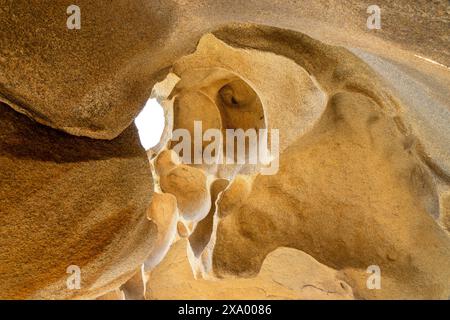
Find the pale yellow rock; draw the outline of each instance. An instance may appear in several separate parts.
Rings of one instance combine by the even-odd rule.
[[[115,290],[109,292],[97,298],[96,300],[125,300],[125,296],[123,292],[119,289],[115,289]]]
[[[447,298],[449,293],[450,265],[450,240],[426,209],[426,204],[422,199],[437,200],[432,185],[427,184],[429,172],[412,152],[404,152],[407,139],[397,127],[395,120],[384,116],[374,103],[362,94],[339,93],[332,98],[320,124],[308,136],[301,139],[281,155],[279,173],[274,176],[259,176],[253,181],[251,190],[243,199],[225,191],[222,196],[226,215],[216,223],[217,228],[212,242],[209,246],[213,272],[219,275],[233,274],[247,276],[257,274],[266,255],[277,247],[288,246],[302,250],[329,266],[344,272],[345,277],[358,298]],[[380,266],[383,273],[383,286],[381,290],[368,290],[366,269],[373,264]],[[222,206],[219,200],[217,217],[221,217]]]
[[[145,300],[146,287],[147,277],[144,271],[144,266],[141,266],[136,272],[132,278],[131,278],[124,284],[120,288],[121,292],[123,292],[124,298],[126,300]]]
[[[294,249],[280,248],[268,255],[262,267],[259,275],[250,279],[226,279],[209,281],[201,279],[194,279],[193,273],[187,258],[186,251],[187,244],[186,240],[181,240],[175,243],[162,263],[149,274],[146,299],[154,300],[159,299],[253,299],[261,300],[270,299],[352,299],[353,295],[350,286],[339,279],[336,271],[319,263],[306,254]]]
[[[281,133],[280,170],[274,175],[250,175],[240,168],[233,174],[240,173],[222,194],[212,219],[210,240],[201,253],[193,247],[197,260],[193,265],[195,272],[204,272],[208,276],[224,277],[232,275],[243,277],[256,276],[267,255],[277,248],[285,246],[299,249],[339,271],[353,288],[358,298],[444,298],[449,296],[450,240],[433,218],[438,218],[439,204],[436,178],[448,183],[447,169],[448,159],[441,158],[430,159],[429,152],[436,150],[434,146],[420,140],[404,117],[405,108],[381,78],[366,64],[344,48],[329,46],[299,33],[282,31],[274,28],[248,25],[235,25],[222,28],[202,38],[195,53],[178,60],[173,70],[181,78],[172,94],[175,98],[185,92],[201,92],[214,100],[222,120],[215,122],[227,128],[279,128]],[[366,269],[373,264],[379,265],[383,272],[383,290],[369,290],[366,285]],[[197,106],[188,103],[182,111],[190,120],[189,111]],[[262,117],[251,117],[257,109]],[[207,113],[206,120],[218,115]]]
[[[440,220],[445,229],[449,232],[450,232],[450,192],[446,192],[442,194],[441,201],[441,210],[440,214],[441,214]]]
[[[154,164],[157,175],[160,176],[166,175],[173,169],[178,165],[180,164],[180,161],[175,152],[174,152],[170,150],[165,150],[158,154],[158,155],[156,159],[155,160],[155,164]]]
[[[378,1],[382,14],[382,30],[370,30],[366,24],[368,4],[359,0],[275,1],[227,1],[209,0],[137,1],[123,0],[104,3],[81,0],[82,29],[69,31],[65,25],[67,3],[57,0],[47,5],[10,0],[0,7],[0,270],[0,298],[140,299],[145,298],[349,298],[446,299],[450,296],[449,188],[450,184],[450,53],[448,44],[449,16],[448,1]],[[256,164],[194,163],[198,152],[179,159],[174,152],[178,144],[169,141],[175,128],[194,133],[195,121],[202,121],[202,133],[209,129],[279,129],[280,141],[270,135],[268,146],[279,148],[265,151]],[[139,145],[132,122],[151,94],[164,106],[166,122],[160,143],[146,154]],[[81,289],[73,292],[66,287],[68,265],[81,266]],[[370,291],[366,283],[370,264],[381,267],[382,289]],[[260,147],[259,142],[244,147],[248,154]],[[150,283],[141,267],[144,262],[152,277]],[[266,176],[268,159],[276,169]],[[165,256],[176,238],[184,237]],[[201,275],[210,280],[193,280]],[[204,140],[201,152],[209,146]],[[151,173],[146,157],[154,167]]]
[[[209,211],[211,204],[208,188],[207,176],[203,171],[183,164],[177,165],[178,160],[172,160],[177,155],[172,151],[165,150],[161,153],[156,160],[155,166],[156,171],[159,175],[159,184],[162,191],[174,195],[177,201],[177,206],[180,216],[187,220],[194,221],[198,221],[204,218]]]
[[[213,231],[214,216],[216,211],[216,203],[220,195],[229,185],[229,181],[225,179],[218,179],[213,181],[210,187],[211,199],[212,205],[208,214],[203,220],[199,221],[192,233],[189,236],[189,244],[194,256],[198,259],[202,252],[208,244],[211,238]]]
[[[152,251],[145,261],[145,269],[148,270],[152,268],[160,262],[166,254],[176,235],[178,218],[177,199],[172,194],[164,193],[154,193],[147,214],[148,219],[156,225],[158,233]]]
[[[208,97],[211,105],[215,102],[215,108],[217,115],[221,116],[222,121],[216,121],[216,128],[230,129],[239,128],[246,130],[250,128],[260,129],[264,128],[280,130],[280,149],[282,150],[293,142],[296,138],[309,130],[316,122],[325,108],[327,99],[325,93],[302,66],[283,56],[263,51],[235,48],[218,39],[212,33],[201,38],[195,53],[182,58],[174,64],[174,71],[181,79],[175,88],[175,95],[193,91]],[[192,110],[200,109],[197,104],[191,103],[185,106],[186,111],[180,110],[182,117],[192,125],[192,116],[184,114]],[[203,120],[215,116],[214,112],[203,113]]]

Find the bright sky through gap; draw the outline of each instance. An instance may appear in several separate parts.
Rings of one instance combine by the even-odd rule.
[[[158,144],[161,138],[164,128],[165,120],[164,113],[163,109],[156,99],[149,99],[141,112],[134,121],[138,129],[139,133],[140,140],[143,147],[147,150],[154,146]]]

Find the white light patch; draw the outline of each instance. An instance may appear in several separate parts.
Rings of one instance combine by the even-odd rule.
[[[141,112],[135,120],[139,135],[142,146],[147,150],[155,146],[159,143],[164,129],[165,123],[164,111],[162,107],[157,100],[152,98],[148,100],[145,106]]]

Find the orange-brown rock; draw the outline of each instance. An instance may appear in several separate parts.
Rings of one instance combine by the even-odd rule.
[[[81,30],[69,30],[65,25],[67,2],[59,0],[49,2],[0,0],[0,248],[0,298],[56,299],[267,298],[327,298],[340,299],[416,298],[447,299],[450,295],[450,132],[449,13],[447,1],[377,1],[381,11],[381,30],[367,29],[368,4],[359,0],[320,0],[316,1],[120,0],[110,2],[76,1],[81,10]],[[192,155],[177,157],[173,130],[184,129],[193,135],[196,121],[202,121],[202,129],[279,130],[279,139],[270,135],[262,158],[256,163],[192,163]],[[162,103],[167,121],[160,142],[146,154],[140,145],[132,122],[150,95]],[[381,269],[381,288],[372,289],[367,285],[371,265]],[[80,288],[68,288],[68,283],[77,267],[80,271]],[[260,141],[243,146],[248,154],[260,147]],[[209,146],[203,140],[200,152]]]
[[[16,112],[4,104],[0,105],[0,245],[0,297],[4,299],[31,299],[94,298],[118,287],[130,277],[151,251],[156,234],[156,225],[148,220],[146,214],[152,195],[152,179],[147,157],[139,142],[136,129],[132,126],[112,142],[72,136],[41,125]],[[65,282],[72,275],[66,271],[70,265],[79,266],[81,273],[81,285],[79,290],[69,290]]]
[[[302,32],[327,43],[365,50],[423,70],[427,70],[427,62],[418,56],[427,57],[445,65],[450,65],[450,53],[445,41],[448,28],[448,13],[446,0],[415,2],[413,6],[408,0],[395,1],[381,0],[377,2],[383,11],[382,30],[368,30],[366,25],[368,4],[357,0],[286,1],[282,0],[235,1],[229,2],[214,0],[137,1],[123,0],[106,3],[78,0],[77,4],[81,10],[81,30],[68,30],[65,24],[67,2],[59,0],[43,5],[38,1],[9,1],[3,0],[0,13],[0,96],[2,101],[10,104],[16,109],[49,126],[77,135],[111,139],[115,137],[127,127],[143,106],[157,80],[163,78],[173,63],[182,56],[192,52],[201,36],[221,26],[235,22],[259,24]]]

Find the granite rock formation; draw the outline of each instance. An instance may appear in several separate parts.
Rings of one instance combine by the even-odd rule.
[[[0,239],[2,249],[0,253],[0,298],[5,299],[29,299],[94,298],[119,286],[129,278],[152,250],[157,231],[155,224],[147,219],[146,211],[152,195],[152,181],[148,159],[139,142],[136,128],[130,127],[117,138],[111,141],[95,140],[82,137],[75,137],[41,125],[14,111],[4,104],[0,104]],[[80,290],[68,290],[66,283],[69,276],[67,268],[72,265],[79,266],[81,273]]]
[[[0,248],[0,298],[7,299],[348,299],[447,299],[450,295],[450,93],[449,9],[447,1],[377,1],[382,10],[382,29],[367,30],[367,4],[357,0],[336,1],[234,0],[113,1],[107,4],[85,0],[76,1],[82,12],[82,29],[69,31],[65,25],[67,2],[56,0],[44,5],[40,1],[0,0]],[[209,144],[202,140],[199,150],[192,144],[193,154],[180,154],[173,136],[178,129],[195,136],[196,122],[201,122],[201,135],[213,128],[224,134],[228,129],[278,130],[280,136],[265,136],[264,159],[255,163],[196,162],[196,151],[203,155]],[[160,143],[148,152],[141,147],[133,120],[150,96],[157,98],[165,110],[166,124]],[[381,288],[369,288],[367,269],[375,264],[381,271]],[[68,288],[69,266],[81,268],[80,288]],[[261,145],[248,145],[244,149],[248,154]],[[228,140],[218,149],[225,151]]]

